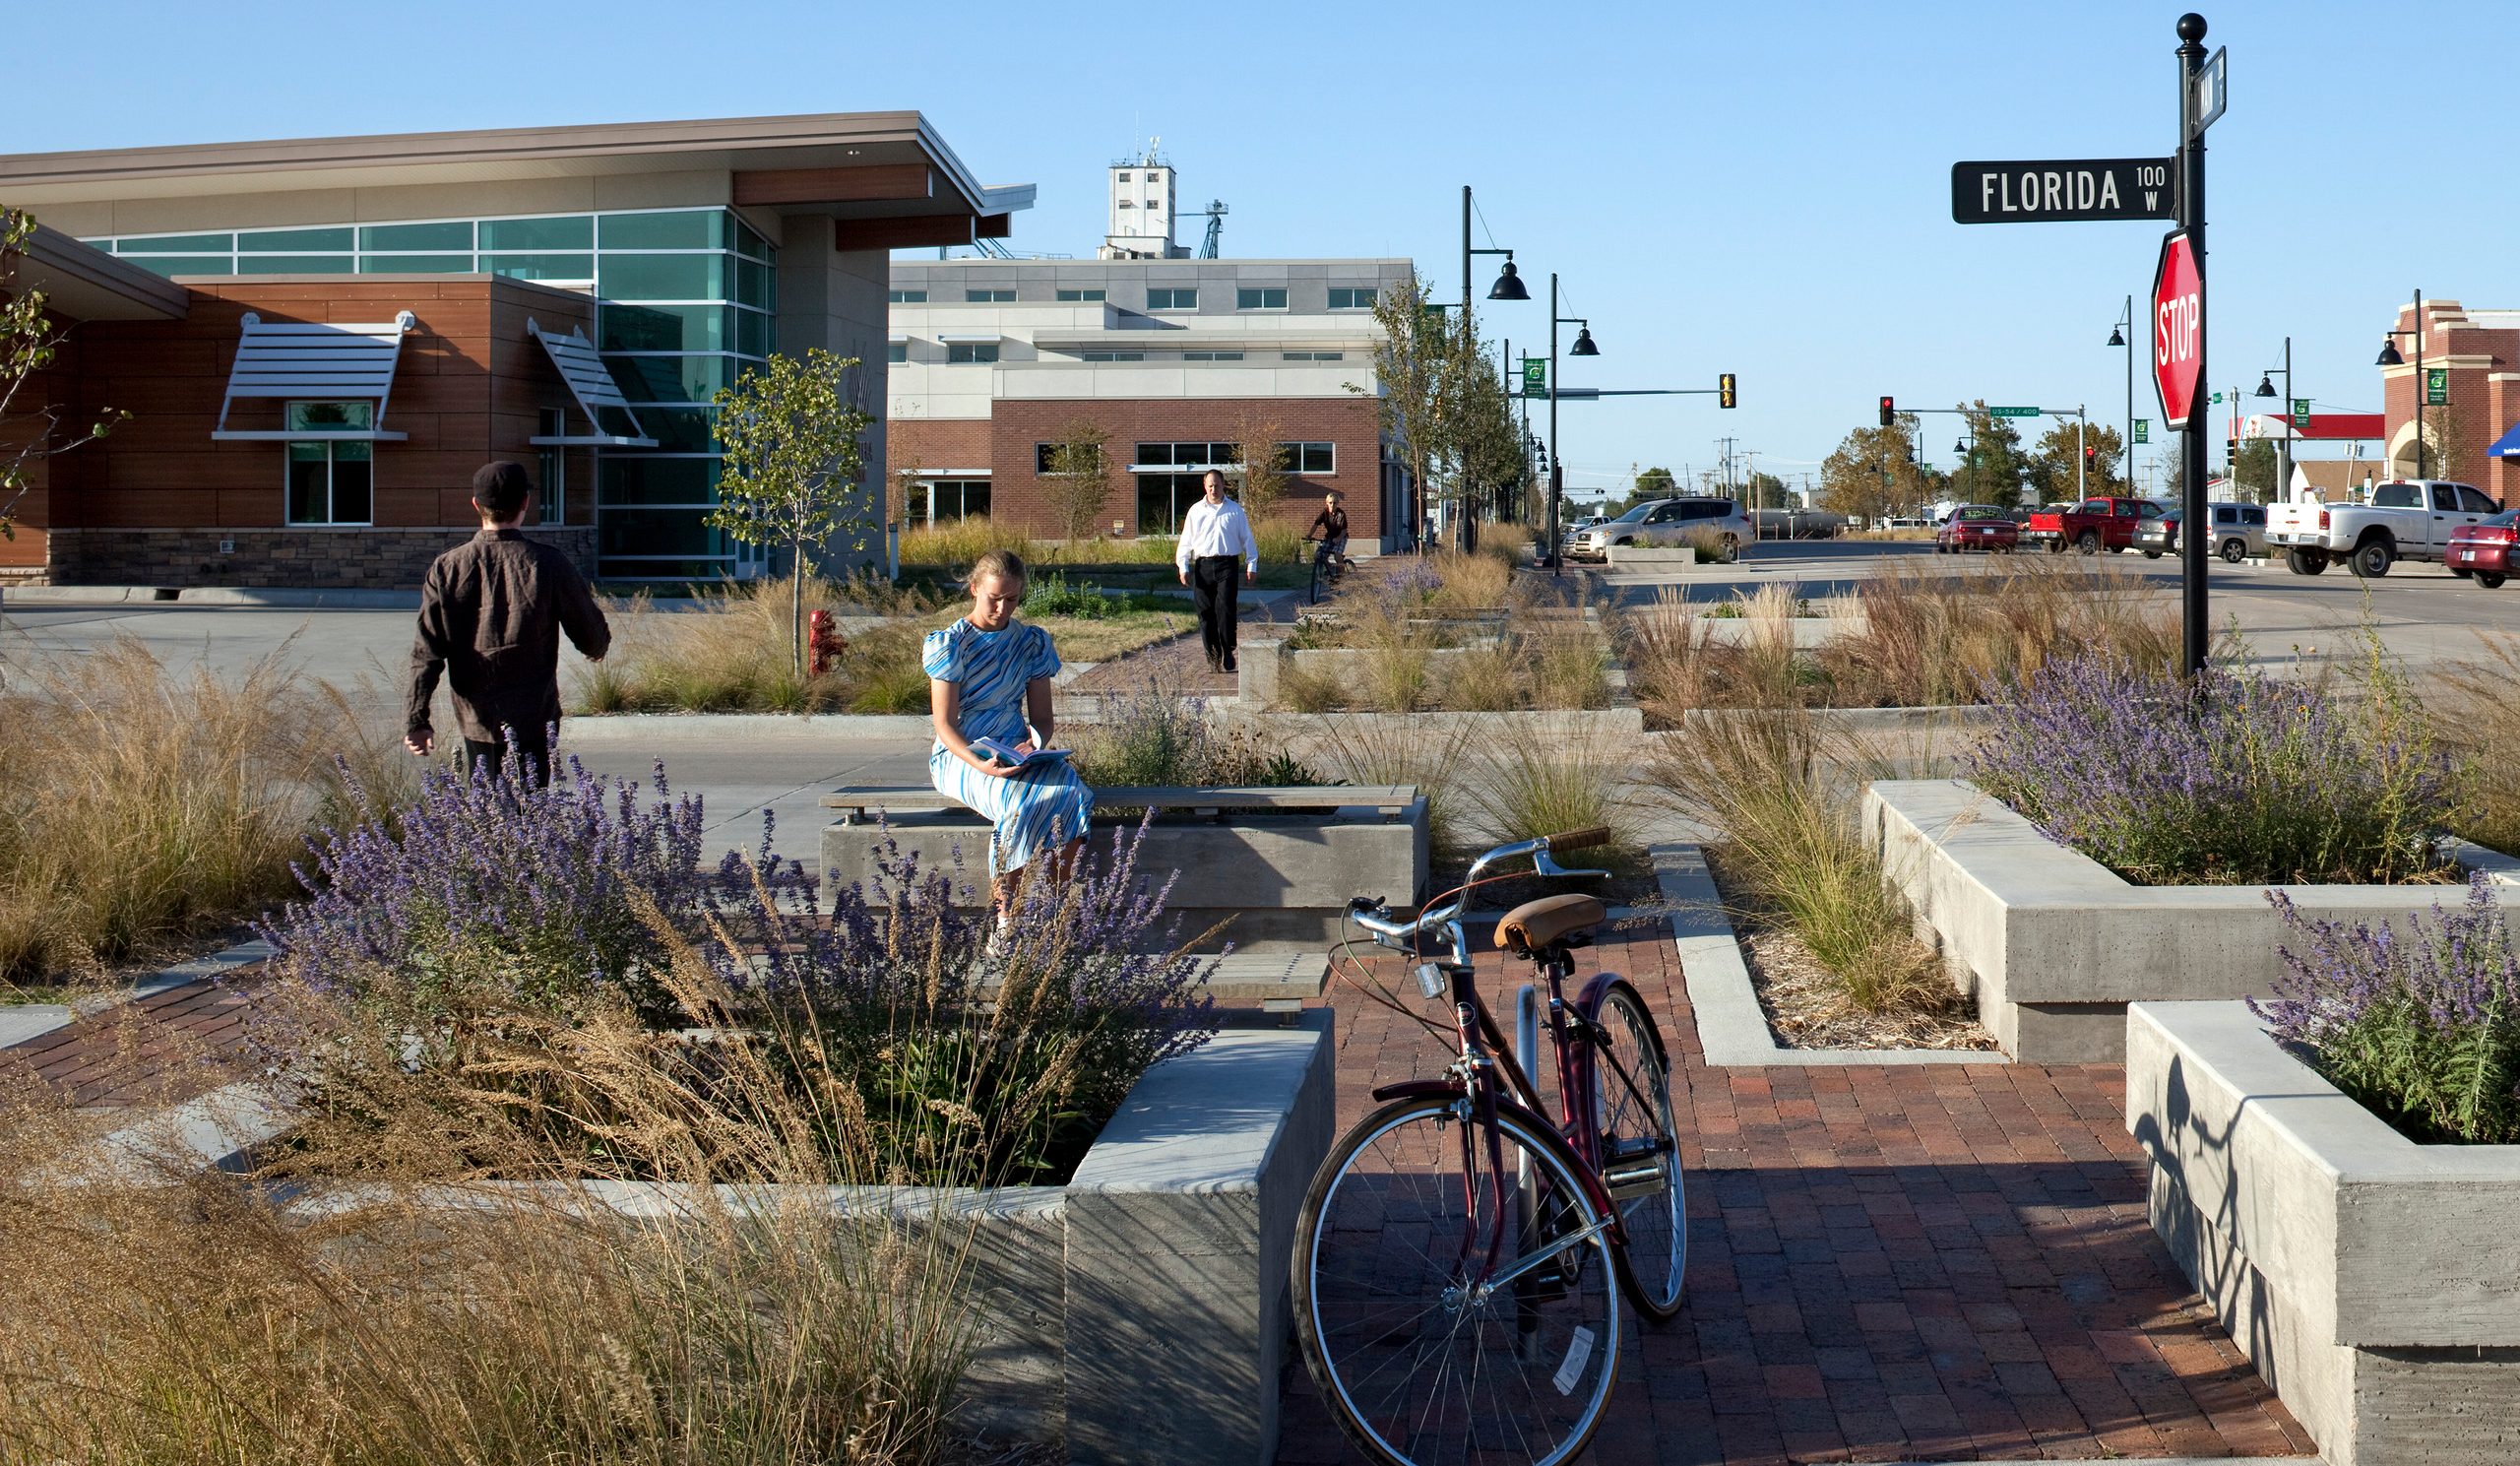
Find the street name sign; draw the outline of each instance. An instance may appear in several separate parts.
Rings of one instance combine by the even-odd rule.
[[[2227,104],[2228,59],[2227,48],[2219,47],[2196,74],[2195,117],[2193,131],[2199,136],[2224,113]]]
[[[2175,221],[2177,201],[2173,159],[2137,159],[2025,161],[1962,161],[1952,167],[1952,209],[1954,221],[1963,224],[2033,222]]]
[[[2035,407],[1993,407],[1986,410],[1989,417],[2035,417],[2041,415],[2042,410]]]
[[[2154,374],[2167,426],[2186,429],[2194,407],[2203,352],[2205,322],[2201,272],[2187,232],[2178,229],[2164,238],[2152,299]]]

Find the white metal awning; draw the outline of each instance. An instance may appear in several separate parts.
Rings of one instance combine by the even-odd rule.
[[[979,344],[1000,342],[1004,339],[1002,332],[939,332],[936,337],[939,342],[950,344]]]
[[[381,425],[397,367],[401,339],[417,325],[408,309],[386,324],[264,322],[256,312],[241,317],[242,335],[213,440],[232,441],[402,441],[408,435],[383,429]],[[232,403],[241,398],[372,400],[376,405],[369,429],[227,430],[224,425]]]
[[[528,439],[532,446],[611,446],[649,448],[658,446],[656,440],[644,434],[630,406],[591,342],[577,326],[564,336],[543,331],[535,320],[529,319],[528,332],[540,342],[595,430],[587,435],[539,435]],[[617,420],[627,424],[627,433],[610,431],[604,414],[618,414]]]

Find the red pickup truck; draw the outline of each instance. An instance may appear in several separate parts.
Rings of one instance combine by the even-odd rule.
[[[2165,506],[2152,500],[2122,497],[2101,497],[2058,509],[2046,509],[2032,513],[2019,536],[2025,545],[2043,545],[2050,553],[2062,553],[2069,545],[2086,554],[2094,554],[2104,547],[2115,553],[2129,548],[2137,526],[2164,513]]]

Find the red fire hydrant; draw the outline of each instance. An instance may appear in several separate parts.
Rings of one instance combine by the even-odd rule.
[[[811,612],[809,618],[808,644],[811,673],[817,677],[826,674],[837,660],[847,651],[847,639],[839,632],[832,612],[818,609]]]

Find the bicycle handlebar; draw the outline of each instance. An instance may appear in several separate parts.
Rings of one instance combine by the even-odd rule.
[[[1451,948],[1451,961],[1468,963],[1467,939],[1458,920],[1478,882],[1490,864],[1523,856],[1535,856],[1535,873],[1561,876],[1606,873],[1563,869],[1547,859],[1551,851],[1580,849],[1606,844],[1611,836],[1606,827],[1595,827],[1499,845],[1483,853],[1474,860],[1461,887],[1447,903],[1421,911],[1417,918],[1403,923],[1377,914],[1388,907],[1372,898],[1352,898],[1348,914],[1380,944],[1397,948],[1402,941],[1434,928],[1442,928]]]

